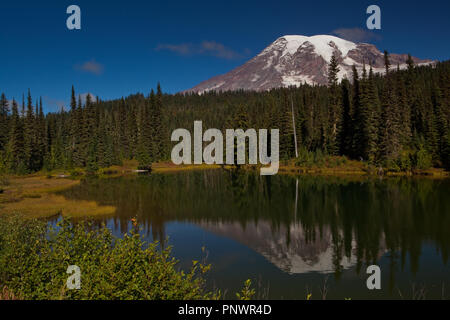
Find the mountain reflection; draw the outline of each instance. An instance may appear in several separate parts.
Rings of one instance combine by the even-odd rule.
[[[261,223],[248,225],[244,228],[240,225],[236,223],[199,223],[203,228],[214,233],[231,238],[245,245],[263,256],[280,269],[290,274],[297,274],[310,272],[327,273],[333,273],[335,270],[332,237],[330,230],[326,230],[322,233],[321,238],[314,241],[307,241],[305,233],[300,225],[292,225],[288,229],[283,225],[278,232],[273,233],[270,224],[263,222],[259,222]],[[341,268],[348,269],[356,264],[356,251],[353,243],[350,257],[342,259],[341,264]],[[285,234],[289,234],[287,239]]]

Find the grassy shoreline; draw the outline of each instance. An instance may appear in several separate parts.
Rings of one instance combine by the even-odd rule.
[[[387,168],[382,168],[371,166],[359,161],[343,159],[342,157],[331,157],[329,162],[321,166],[308,166],[296,165],[294,160],[285,161],[280,164],[279,173],[292,174],[301,174],[329,176],[355,175],[358,176],[373,176],[396,177],[425,177],[442,178],[449,177],[450,173],[441,168],[432,168],[423,170],[417,169],[406,171],[397,171]]]
[[[64,216],[108,215],[112,215],[116,211],[115,207],[109,206],[101,206],[93,201],[76,201],[67,199],[63,196],[54,193],[65,190],[79,184],[80,180],[54,176],[47,176],[40,174],[34,174],[26,176],[15,176],[7,177],[2,189],[0,196],[0,215],[6,215],[19,213],[28,218],[46,218],[60,214]]]
[[[355,176],[378,177],[417,177],[440,178],[446,178],[450,177],[450,173],[440,168],[432,168],[423,170],[417,169],[406,171],[397,171],[387,168],[383,168],[367,165],[366,163],[354,160],[349,160],[343,157],[329,157],[329,160],[319,165],[298,165],[295,159],[280,161],[278,174],[296,175],[297,176],[301,175],[332,176],[338,177],[341,176]],[[258,171],[262,166],[254,166],[246,165],[242,168],[249,170]]]

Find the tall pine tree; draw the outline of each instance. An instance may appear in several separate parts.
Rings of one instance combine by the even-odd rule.
[[[339,151],[339,143],[341,127],[342,116],[341,95],[340,89],[338,85],[338,81],[339,65],[337,60],[335,54],[333,54],[328,68],[328,79],[329,95],[328,118],[328,126],[326,134],[326,139],[325,143],[327,152],[332,155],[337,155]]]

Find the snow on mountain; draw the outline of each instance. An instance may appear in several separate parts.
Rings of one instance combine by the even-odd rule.
[[[331,57],[335,54],[339,63],[340,71],[338,75],[340,79],[346,78],[351,79],[352,66],[355,65],[358,71],[362,72],[364,63],[372,66],[375,73],[384,73],[384,54],[373,45],[365,43],[356,43],[329,35],[304,36],[298,35],[287,35],[279,38],[254,58],[226,74],[217,76],[203,82],[186,92],[193,92],[202,93],[214,90],[219,91],[237,90],[239,89],[261,91],[278,87],[297,86],[305,83],[313,85],[327,83],[327,70]],[[406,68],[407,54],[390,54],[392,67]],[[415,64],[420,65],[435,63],[430,60],[423,60],[413,57]]]
[[[353,50],[357,48],[355,43],[332,36],[325,35],[321,35],[309,37],[303,36],[290,35],[282,37],[286,42],[280,41],[283,44],[285,44],[285,48],[282,55],[283,56],[287,54],[294,55],[300,47],[305,46],[305,47],[311,44],[313,45],[315,53],[325,59],[329,63],[334,52],[336,46],[341,51],[342,55],[346,56],[350,50]],[[335,46],[332,45],[333,42]]]

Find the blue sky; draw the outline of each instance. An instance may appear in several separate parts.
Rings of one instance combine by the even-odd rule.
[[[225,73],[247,61],[280,36],[288,34],[314,35],[340,33],[344,37],[358,37],[364,41],[376,44],[379,49],[397,53],[409,53],[420,58],[446,60],[450,58],[450,3],[446,0],[412,1],[300,1],[150,1],[138,0],[118,1],[70,0],[44,1],[2,0],[0,6],[0,92],[5,92],[8,99],[19,99],[30,88],[34,98],[42,95],[46,111],[53,111],[69,101],[71,84],[75,85],[77,93],[90,92],[104,99],[116,98],[138,92],[146,93],[160,81],[164,92],[174,93],[191,87],[215,75]],[[371,35],[365,27],[367,18],[366,9],[371,4],[380,5],[382,14],[382,29]],[[81,30],[71,31],[66,28],[66,9],[71,3],[81,7]],[[355,28],[363,29],[356,33]]]

